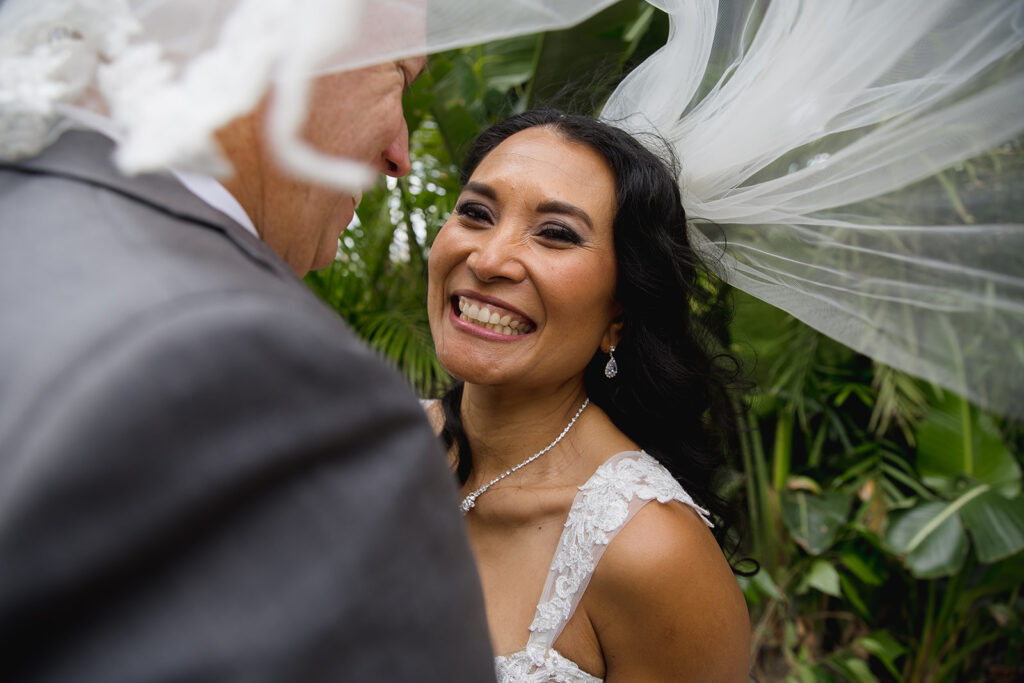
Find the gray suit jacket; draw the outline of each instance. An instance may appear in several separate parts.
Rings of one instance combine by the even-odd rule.
[[[109,163],[112,146],[96,133],[70,132],[36,159],[0,167],[0,680],[167,681],[479,681],[494,677],[478,581],[456,507],[455,488],[420,408],[403,381],[379,362],[264,244],[166,176],[122,177]]]

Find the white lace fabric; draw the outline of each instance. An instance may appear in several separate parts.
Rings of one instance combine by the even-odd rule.
[[[644,505],[655,500],[663,504],[675,500],[692,508],[709,527],[713,526],[708,511],[700,507],[663,466],[644,451],[625,451],[610,458],[580,487],[572,505],[555,551],[530,630],[529,640],[525,649],[515,653],[496,657],[496,672],[499,683],[594,683],[602,680],[580,669],[576,664],[553,649],[553,645],[574,613],[608,544]]]

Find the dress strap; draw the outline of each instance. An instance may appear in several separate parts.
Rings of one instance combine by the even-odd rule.
[[[677,500],[694,509],[709,527],[713,527],[708,511],[697,505],[692,498],[657,460],[643,451],[626,451],[611,457],[579,488],[567,518],[555,552],[530,631],[527,651],[531,657],[543,657],[557,639],[577,607],[599,561],[611,540],[646,503],[656,499],[661,503]]]

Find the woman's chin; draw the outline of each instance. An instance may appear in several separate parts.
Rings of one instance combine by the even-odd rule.
[[[508,383],[509,379],[508,373],[491,361],[483,359],[471,359],[464,355],[458,358],[448,359],[439,356],[439,360],[442,366],[453,378],[468,384],[483,386]]]

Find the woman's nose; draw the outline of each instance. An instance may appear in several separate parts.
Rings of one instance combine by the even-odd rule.
[[[487,282],[497,279],[504,279],[516,282],[525,277],[525,268],[519,258],[519,250],[523,247],[511,236],[506,234],[497,226],[488,231],[480,231],[480,240],[471,251],[467,259],[467,266],[480,281]]]

